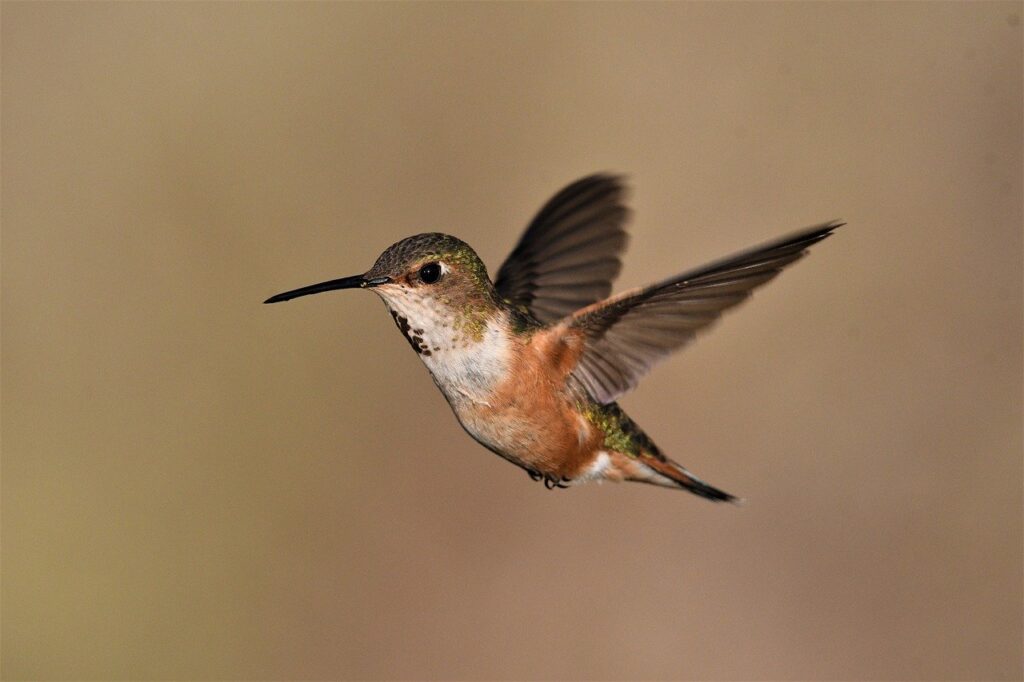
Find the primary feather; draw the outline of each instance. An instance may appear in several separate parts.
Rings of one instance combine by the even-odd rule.
[[[499,295],[513,305],[525,307],[541,323],[553,323],[576,310],[608,296],[614,279],[621,270],[620,254],[628,240],[624,227],[630,212],[623,204],[626,192],[620,176],[596,174],[581,179],[564,188],[544,205],[531,222],[514,249],[499,270],[494,285]]]
[[[827,237],[844,223],[834,221],[807,229],[651,285],[623,293],[579,310],[560,323],[566,333],[583,332],[586,346],[572,374],[596,401],[607,404],[634,387],[656,362],[684,345],[717,320],[723,311],[744,301],[754,289],[770,281],[785,267],[802,257],[809,246]]]

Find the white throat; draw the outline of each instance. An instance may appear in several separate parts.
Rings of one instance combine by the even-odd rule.
[[[407,290],[399,295],[382,297],[396,324],[427,367],[436,383],[451,403],[458,404],[468,401],[477,404],[486,404],[496,385],[506,377],[510,360],[511,342],[500,319],[500,314],[480,327],[470,328],[445,306],[438,306],[436,300],[429,300]]]

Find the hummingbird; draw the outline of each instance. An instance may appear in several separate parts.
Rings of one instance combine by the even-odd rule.
[[[713,501],[738,501],[737,497],[706,483],[664,453],[615,401],[636,385],[652,366],[711,326],[724,311],[740,303],[844,223],[836,221],[820,224],[652,284],[609,297],[627,241],[626,187],[622,176],[596,173],[569,184],[541,207],[492,281],[482,260],[466,242],[447,234],[433,232],[406,237],[386,249],[366,273],[319,283],[272,296],[265,304],[333,290],[369,289],[380,297],[412,349],[419,355],[465,431],[484,447],[521,468],[550,489],[598,481],[631,481],[684,490]]]

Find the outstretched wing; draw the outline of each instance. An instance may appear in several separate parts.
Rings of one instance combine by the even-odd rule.
[[[718,319],[723,311],[745,300],[755,288],[771,280],[785,267],[802,257],[809,246],[827,237],[844,223],[831,222],[800,231],[792,235],[693,270],[650,286],[629,291],[581,310],[563,322],[567,332],[575,330],[584,334],[584,349],[572,374],[598,402],[608,403],[635,386],[656,362],[684,345]]]
[[[626,192],[621,177],[597,174],[582,178],[563,189],[545,204],[531,222],[515,248],[500,268],[494,284],[500,296],[514,304],[524,306],[541,322],[552,323],[583,307],[607,297],[611,290],[611,283],[621,269],[619,255],[627,241],[624,225],[630,213],[622,203]]]

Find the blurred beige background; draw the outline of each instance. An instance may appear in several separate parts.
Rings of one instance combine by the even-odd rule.
[[[2,3],[2,675],[8,679],[363,679],[398,678],[1021,679],[1022,650],[1021,4],[80,4]],[[374,296],[349,291],[267,308],[262,299],[287,288],[363,271],[389,243],[416,231],[447,230],[469,241],[495,269],[539,204],[575,177],[603,168],[632,174],[636,215],[620,289],[665,276],[801,226],[841,216],[850,224],[686,352],[663,365],[624,404],[662,447],[711,482],[749,499],[742,510],[647,486],[607,486],[551,492],[469,440]]]

